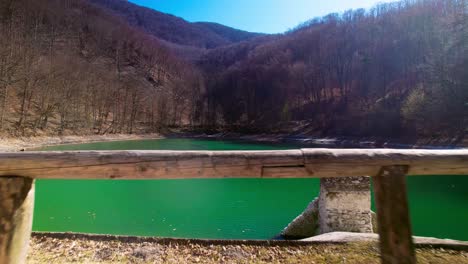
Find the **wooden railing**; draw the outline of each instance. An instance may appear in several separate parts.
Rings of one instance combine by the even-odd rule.
[[[63,152],[28,152],[0,153],[0,263],[18,263],[24,260],[31,230],[33,195],[34,188],[33,179],[172,179],[195,178],[278,178],[372,176],[375,194],[382,261],[384,263],[415,263],[408,208],[405,180],[406,175],[468,175],[468,150],[405,150],[383,149],[302,149],[298,150],[264,151],[97,151]]]

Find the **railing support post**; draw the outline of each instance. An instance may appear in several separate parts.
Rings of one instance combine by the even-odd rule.
[[[378,228],[380,244],[380,253],[383,264],[412,264],[416,263],[410,223],[406,185],[406,174],[408,171],[408,166],[386,166],[381,168],[379,174],[373,178],[373,183],[377,210]]]
[[[34,180],[29,178],[17,177],[0,177],[0,263],[10,264],[11,263],[25,263],[32,225],[33,210],[34,202]]]

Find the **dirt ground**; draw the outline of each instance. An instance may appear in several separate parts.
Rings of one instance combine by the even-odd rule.
[[[344,243],[311,243],[280,241],[209,241],[174,239],[151,239],[137,238],[133,239],[112,237],[74,236],[59,236],[43,234],[34,234],[31,240],[27,263],[325,263],[357,263],[361,264],[380,263],[378,243],[368,242]],[[468,250],[423,247],[416,249],[418,263],[456,263],[460,264],[468,263]]]

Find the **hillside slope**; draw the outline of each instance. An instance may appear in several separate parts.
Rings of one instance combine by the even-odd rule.
[[[301,128],[296,133],[326,135],[404,137],[464,137],[468,132],[468,39],[467,1],[451,0],[417,0],[381,4],[370,10],[354,10],[313,20],[284,35],[272,36],[265,42],[252,41],[211,50],[200,59],[199,64],[207,76],[207,92],[205,96],[205,126],[227,130],[261,132],[278,130],[291,133],[291,127]]]

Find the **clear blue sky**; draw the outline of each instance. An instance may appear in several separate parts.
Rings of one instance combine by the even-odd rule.
[[[205,21],[210,22],[215,22],[236,28],[249,31],[268,33],[280,33],[292,28],[303,22],[315,17],[325,15],[334,12],[341,12],[349,9],[368,8],[379,2],[390,2],[390,0],[285,0],[128,0],[131,2],[152,8],[162,12],[175,15],[191,22]]]

